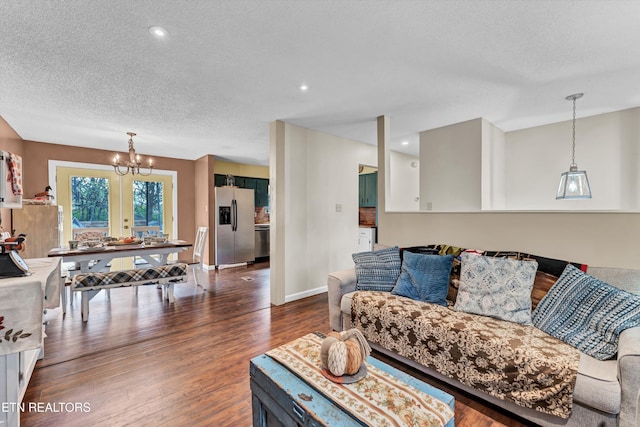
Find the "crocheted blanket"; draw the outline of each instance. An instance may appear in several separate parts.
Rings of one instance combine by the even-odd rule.
[[[563,418],[569,418],[572,409],[574,389],[580,357],[578,350],[532,326],[527,326],[482,316],[453,311],[449,308],[393,295],[387,292],[358,291],[354,294],[351,308],[353,325],[362,331],[367,340],[415,361],[442,374],[490,395],[529,408]]]

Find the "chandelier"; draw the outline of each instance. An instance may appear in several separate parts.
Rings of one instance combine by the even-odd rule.
[[[116,154],[113,160],[113,164],[114,170],[117,175],[122,176],[130,173],[133,175],[149,176],[153,171],[152,159],[148,159],[148,172],[144,173],[140,171],[141,163],[140,155],[136,154],[133,141],[133,137],[137,134],[132,132],[126,132],[130,137],[128,142],[129,148],[129,160],[120,160],[119,154]]]
[[[566,97],[565,99],[573,102],[572,138],[572,161],[568,171],[561,174],[560,182],[558,188],[556,199],[591,199],[592,195],[589,182],[586,171],[582,170],[578,170],[578,166],[575,162],[575,135],[576,113],[576,100],[582,97],[584,93],[577,93]]]

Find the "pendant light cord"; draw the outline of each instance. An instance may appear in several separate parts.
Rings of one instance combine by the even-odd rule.
[[[575,138],[576,110],[576,98],[574,95],[573,100],[573,111],[572,132],[572,166],[576,165],[575,160]]]

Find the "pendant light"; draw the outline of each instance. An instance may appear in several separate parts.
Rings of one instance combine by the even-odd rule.
[[[129,136],[128,147],[129,158],[128,159],[121,160],[119,154],[114,155],[112,166],[117,175],[122,176],[129,174],[129,173],[133,175],[148,176],[153,172],[153,163],[151,158],[148,161],[147,171],[141,170],[141,164],[142,166],[140,155],[136,153],[134,146],[133,138],[137,134],[132,132],[126,132]]]
[[[572,162],[568,171],[561,174],[560,182],[558,188],[556,199],[588,199],[592,198],[589,182],[586,171],[579,171],[575,160],[575,134],[576,112],[576,100],[582,97],[584,93],[577,93],[566,97],[566,100],[573,101],[572,142]]]

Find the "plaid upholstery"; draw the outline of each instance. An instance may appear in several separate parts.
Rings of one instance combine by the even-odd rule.
[[[187,264],[180,263],[155,267],[126,270],[102,273],[84,273],[73,276],[73,287],[77,290],[85,290],[90,288],[103,287],[111,287],[126,286],[133,283],[154,280],[174,278],[182,278],[187,275]]]

